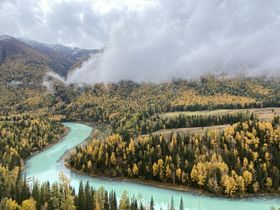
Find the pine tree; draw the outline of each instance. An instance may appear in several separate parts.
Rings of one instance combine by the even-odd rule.
[[[181,197],[180,201],[180,205],[179,210],[184,210],[184,205],[182,197]]]
[[[170,210],[175,210],[174,204],[174,200],[172,195],[171,199],[171,203]]]
[[[138,209],[142,210],[145,210],[145,206],[144,208],[142,201],[140,204],[140,208]]]
[[[77,203],[76,201],[77,210],[84,210],[85,208],[85,200],[84,191],[83,182],[81,181],[79,185],[79,189],[78,194]]]
[[[92,190],[89,185],[89,183],[87,180],[84,192],[85,200],[85,209],[88,210],[92,210],[93,208],[93,194]]]
[[[30,190],[27,182],[26,175],[25,175],[22,186],[21,193],[21,198],[20,202],[22,202],[24,200],[28,199],[30,196]]]
[[[115,191],[114,190],[113,197],[113,204],[114,210],[117,210],[117,199]]]
[[[154,202],[153,197],[151,197],[150,206],[150,210],[154,210],[155,209],[154,206]]]
[[[114,191],[111,191],[109,195],[109,202],[110,210],[117,210],[117,204],[116,195]]]
[[[121,197],[119,206],[119,210],[128,210],[129,208],[129,202],[128,193],[125,191],[124,191]]]
[[[38,210],[41,205],[40,200],[39,186],[38,182],[35,182],[32,189],[32,197],[35,198],[33,199],[37,201],[36,205]]]
[[[109,202],[108,193],[109,192],[105,191],[105,195],[104,206],[104,210],[109,210]]]
[[[72,188],[71,190],[69,183],[70,185],[70,181],[62,172],[60,175],[59,173],[60,187],[60,192],[62,192],[61,206],[60,208],[64,210],[75,210],[76,208],[74,201],[74,198]]]

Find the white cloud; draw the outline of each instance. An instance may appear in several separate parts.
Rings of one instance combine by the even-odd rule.
[[[123,10],[127,10],[133,12],[138,11],[142,11],[152,6],[154,6],[158,3],[156,1],[150,0],[113,0],[115,1],[109,0],[95,0],[94,2],[93,0],[92,6],[95,11],[102,14],[106,14],[112,12],[112,10],[123,11]]]
[[[229,74],[244,73],[248,75],[274,75],[279,73],[280,65],[280,46],[278,42],[280,31],[280,0],[267,1],[263,0],[130,0],[16,0],[12,1],[2,0],[0,4],[0,33],[13,35],[17,37],[29,38],[49,43],[58,43],[85,48],[94,48],[106,46],[105,53],[98,58],[91,60],[69,76],[68,82],[81,82],[117,81],[123,79],[130,79],[140,81],[160,81],[172,78],[192,78],[208,73],[219,74],[224,72]]]
[[[123,13],[120,19],[113,24],[106,44],[107,48],[104,55],[95,60],[90,61],[77,70],[77,74],[69,76],[69,81],[95,83],[93,82],[107,81],[112,82],[124,79],[129,79],[139,81],[156,81],[169,80],[173,78],[195,78],[207,73],[218,74],[225,73],[232,75],[240,73],[252,76],[273,75],[280,73],[280,47],[277,43],[280,32],[280,1],[274,0],[269,2],[262,0],[250,0],[246,1],[240,0],[187,0],[162,0],[156,6],[140,11]]]
[[[108,1],[94,0],[9,0],[0,0],[0,34],[8,34],[16,37],[32,39],[43,42],[52,43],[59,43],[72,46],[76,46],[84,48],[99,48],[104,46],[104,43],[108,37],[108,33],[110,29],[111,24],[118,20],[121,15],[121,10],[134,11],[138,8],[144,8],[144,5],[148,5],[148,0],[143,0],[139,1],[135,0],[127,0],[123,1],[117,0]]]

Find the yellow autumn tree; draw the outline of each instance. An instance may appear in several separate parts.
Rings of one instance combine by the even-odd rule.
[[[113,151],[110,157],[110,163],[115,166],[117,162],[117,160],[114,152]]]
[[[21,210],[36,210],[36,201],[32,198],[28,199],[23,201],[21,206],[20,209]]]
[[[0,209],[7,210],[18,210],[19,208],[19,206],[16,201],[15,201],[11,199],[5,198],[1,201],[0,205]]]
[[[244,179],[245,186],[249,186],[247,185],[251,184],[253,177],[252,178],[252,173],[247,170],[245,170],[242,175],[243,175],[243,179]]]
[[[206,167],[203,162],[199,162],[192,168],[191,175],[191,179],[195,182],[201,187],[202,186],[204,186],[207,175],[207,171]]]
[[[136,163],[133,165],[133,167],[132,172],[134,176],[138,176],[138,167]]]
[[[230,196],[233,196],[231,195],[235,194],[236,190],[237,190],[237,186],[236,182],[233,177],[231,177],[227,175],[223,175],[221,181],[222,185],[224,188],[225,195],[226,194]]]

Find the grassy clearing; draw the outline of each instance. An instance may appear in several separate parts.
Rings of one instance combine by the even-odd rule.
[[[259,119],[264,120],[271,120],[274,116],[274,114],[280,115],[280,108],[278,107],[274,107],[276,108],[263,108],[243,109],[223,109],[213,110],[207,111],[209,110],[201,111],[193,111],[195,112],[188,111],[172,112],[168,112],[160,114],[160,117],[165,118],[169,118],[176,117],[180,115],[194,116],[201,115],[203,116],[208,115],[221,115],[239,113],[245,113],[247,112],[256,114]]]
[[[219,131],[225,129],[225,128],[230,126],[230,124],[228,124],[224,125],[211,126],[203,127],[199,127],[187,128],[169,129],[165,129],[157,131],[151,134],[156,135],[162,135],[166,138],[170,138],[171,134],[173,133],[183,135],[187,133],[193,133],[202,134],[208,131]]]
[[[268,121],[272,120],[275,114],[278,115],[280,115],[280,108],[276,107],[277,108],[268,108],[252,109],[252,110],[260,120]]]
[[[224,109],[220,109],[218,110],[213,110],[207,111],[209,110],[201,111],[192,111],[194,112],[188,111],[168,112],[161,114],[160,113],[160,117],[165,118],[169,118],[176,117],[180,115],[192,116],[203,115],[201,116],[212,115],[222,115],[232,113],[240,113],[240,112],[244,113],[249,110],[241,109],[232,110]]]
[[[175,117],[181,114],[190,116],[201,115],[221,115],[238,113],[243,112],[245,112],[254,113],[258,119],[265,121],[271,121],[273,118],[275,114],[280,116],[280,108],[276,107],[274,108],[265,108],[243,109],[237,109],[231,110],[223,109],[207,111],[183,112],[169,112],[161,114],[160,117],[165,118],[170,118]],[[203,127],[184,128],[172,129],[165,129],[154,132],[153,134],[158,135],[162,134],[163,135],[168,138],[173,133],[181,134],[192,133],[203,133],[210,130],[222,130],[231,125],[228,124],[226,125],[222,125]]]

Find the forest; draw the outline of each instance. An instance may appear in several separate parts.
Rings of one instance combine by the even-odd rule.
[[[164,183],[170,183],[203,189],[218,194],[224,194],[230,196],[262,192],[279,193],[280,175],[279,171],[280,165],[280,137],[279,118],[277,115],[272,122],[262,122],[255,119],[240,122],[226,128],[222,131],[211,131],[204,134],[187,134],[183,136],[174,134],[167,140],[163,135],[152,135],[145,137],[132,138],[128,141],[124,140],[121,136],[117,134],[107,137],[105,141],[94,139],[85,146],[76,148],[69,158],[69,166],[87,173],[112,177],[130,177],[148,180],[153,180]]]
[[[57,209],[66,210],[90,210],[94,209],[113,210],[137,210],[154,209],[153,197],[149,204],[144,204],[133,196],[131,199],[125,191],[118,202],[114,191],[109,192],[102,188],[98,189],[94,189],[87,183],[81,182],[77,193],[70,185],[70,180],[64,175],[60,173],[60,181],[54,184],[33,182],[32,180],[27,180],[22,174],[22,170],[24,166],[24,160],[36,152],[42,150],[48,146],[60,140],[67,130],[62,123],[42,116],[25,114],[25,115],[4,116],[0,117],[0,139],[1,137],[0,148],[1,159],[0,166],[0,210],[53,210]],[[171,198],[170,203],[170,208],[174,210],[174,202]],[[181,209],[183,209],[183,201],[181,200]]]
[[[0,210],[280,210],[280,45],[278,41],[280,33],[280,0],[235,1],[217,0],[12,0],[0,0]]]
[[[36,79],[31,76],[28,80],[16,85],[7,77],[1,77],[0,85],[4,89],[0,94],[0,150],[2,157],[0,164],[0,209],[103,209],[107,210],[128,209],[154,209],[153,197],[148,205],[133,197],[129,197],[125,191],[117,203],[115,191],[109,192],[103,189],[93,189],[86,183],[81,183],[78,193],[71,187],[68,179],[61,174],[61,181],[54,184],[46,183],[31,183],[21,175],[25,160],[32,155],[57,142],[68,131],[61,122],[68,121],[108,124],[110,135],[103,139],[92,139],[86,144],[75,148],[66,163],[68,167],[87,174],[98,176],[130,178],[195,189],[201,189],[210,193],[233,197],[260,193],[279,194],[280,175],[279,116],[273,112],[273,120],[260,120],[253,110],[268,107],[276,107],[280,105],[280,87],[277,79],[238,78],[230,79],[207,77],[191,81],[181,80],[158,84],[123,81],[113,84],[101,84],[78,86],[64,84],[60,81],[48,78],[52,85],[51,91],[38,83],[31,85]],[[163,134],[164,130],[199,127],[205,132],[179,133],[174,132],[169,137]],[[221,124],[224,129],[207,129]],[[184,209],[183,201],[180,202],[180,209]],[[175,202],[170,200],[170,210]],[[29,73],[28,67],[21,74]],[[222,109],[230,111],[218,112]]]

